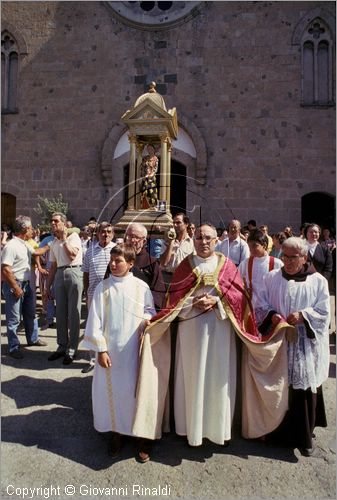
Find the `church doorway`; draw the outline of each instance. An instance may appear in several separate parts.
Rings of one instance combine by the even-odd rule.
[[[8,225],[12,225],[15,219],[16,215],[16,198],[15,196],[8,193],[1,193],[1,219],[2,223],[4,223]]]
[[[321,192],[313,192],[302,196],[301,203],[301,219],[302,223],[307,222],[314,222],[324,227],[328,227],[335,231],[335,223],[336,225],[335,212],[336,208],[335,203],[335,196]]]

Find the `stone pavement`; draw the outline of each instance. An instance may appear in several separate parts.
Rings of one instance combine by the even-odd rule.
[[[52,328],[40,333],[41,338],[49,343],[43,348],[24,348],[24,360],[15,360],[7,356],[7,340],[5,334],[4,317],[2,313],[2,450],[1,499],[60,499],[155,498],[193,498],[234,499],[313,498],[319,499],[336,498],[335,443],[336,370],[335,345],[331,345],[331,358],[330,377],[324,386],[328,425],[327,429],[316,428],[317,455],[310,458],[302,457],[298,450],[270,446],[258,441],[247,441],[236,434],[227,448],[208,443],[198,448],[189,448],[184,439],[174,435],[167,435],[155,445],[152,460],[144,465],[136,462],[134,443],[129,438],[120,458],[112,459],[107,454],[104,438],[93,429],[91,402],[92,373],[82,375],[81,370],[86,365],[86,353],[80,350],[78,359],[71,365],[64,368],[61,360],[48,362],[47,357],[56,347],[56,329]],[[22,346],[26,338],[21,331]]]

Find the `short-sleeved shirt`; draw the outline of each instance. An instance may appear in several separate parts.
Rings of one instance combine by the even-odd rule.
[[[110,260],[110,253],[112,248],[117,245],[113,242],[110,242],[106,247],[101,247],[98,242],[90,245],[85,254],[83,263],[82,267],[82,271],[89,274],[89,285],[87,293],[88,298],[92,299],[96,286],[103,280],[106,270]]]
[[[250,255],[250,251],[247,242],[238,237],[235,240],[231,241],[227,238],[222,241],[223,242],[218,243],[215,250],[222,253],[227,257],[231,259],[237,267],[241,262],[247,259]]]
[[[55,238],[52,242],[50,246],[50,262],[56,262],[57,267],[72,265],[73,266],[77,265],[82,266],[82,246],[80,238],[78,234],[74,232],[69,235],[66,240],[72,248],[78,248],[78,252],[75,258],[72,261],[64,248],[65,242]]]
[[[5,246],[2,252],[2,264],[11,266],[14,275],[17,280],[23,281],[30,280],[31,272],[31,258],[34,253],[34,249],[25,243],[25,241],[20,238],[14,236]]]
[[[183,259],[194,252],[194,246],[193,239],[188,236],[181,241],[176,239],[174,242],[172,252],[170,259],[168,263],[163,270],[167,272],[174,272]],[[161,252],[163,254],[166,250],[167,246],[167,242],[164,242]]]

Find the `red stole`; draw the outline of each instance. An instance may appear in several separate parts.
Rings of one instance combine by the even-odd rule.
[[[180,304],[184,301],[185,297],[192,289],[196,290],[199,286],[210,285],[214,287],[234,328],[247,338],[254,342],[260,342],[261,336],[258,331],[252,306],[250,299],[244,287],[240,273],[233,262],[219,253],[215,253],[218,257],[218,265],[215,271],[212,275],[198,275],[197,271],[193,263],[193,254],[184,259],[175,272],[168,291],[166,307],[151,319],[151,323],[160,321],[170,314]]]

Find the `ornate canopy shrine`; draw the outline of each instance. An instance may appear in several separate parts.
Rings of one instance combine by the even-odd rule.
[[[176,108],[167,111],[163,97],[156,90],[156,84],[152,81],[149,91],[138,98],[134,106],[123,115],[121,119],[128,126],[129,132],[130,152],[128,194],[128,205],[121,219],[115,226],[116,232],[124,232],[131,222],[138,222],[145,225],[150,237],[161,237],[172,232],[173,224],[170,210],[171,162],[172,140],[177,138],[178,126]]]

